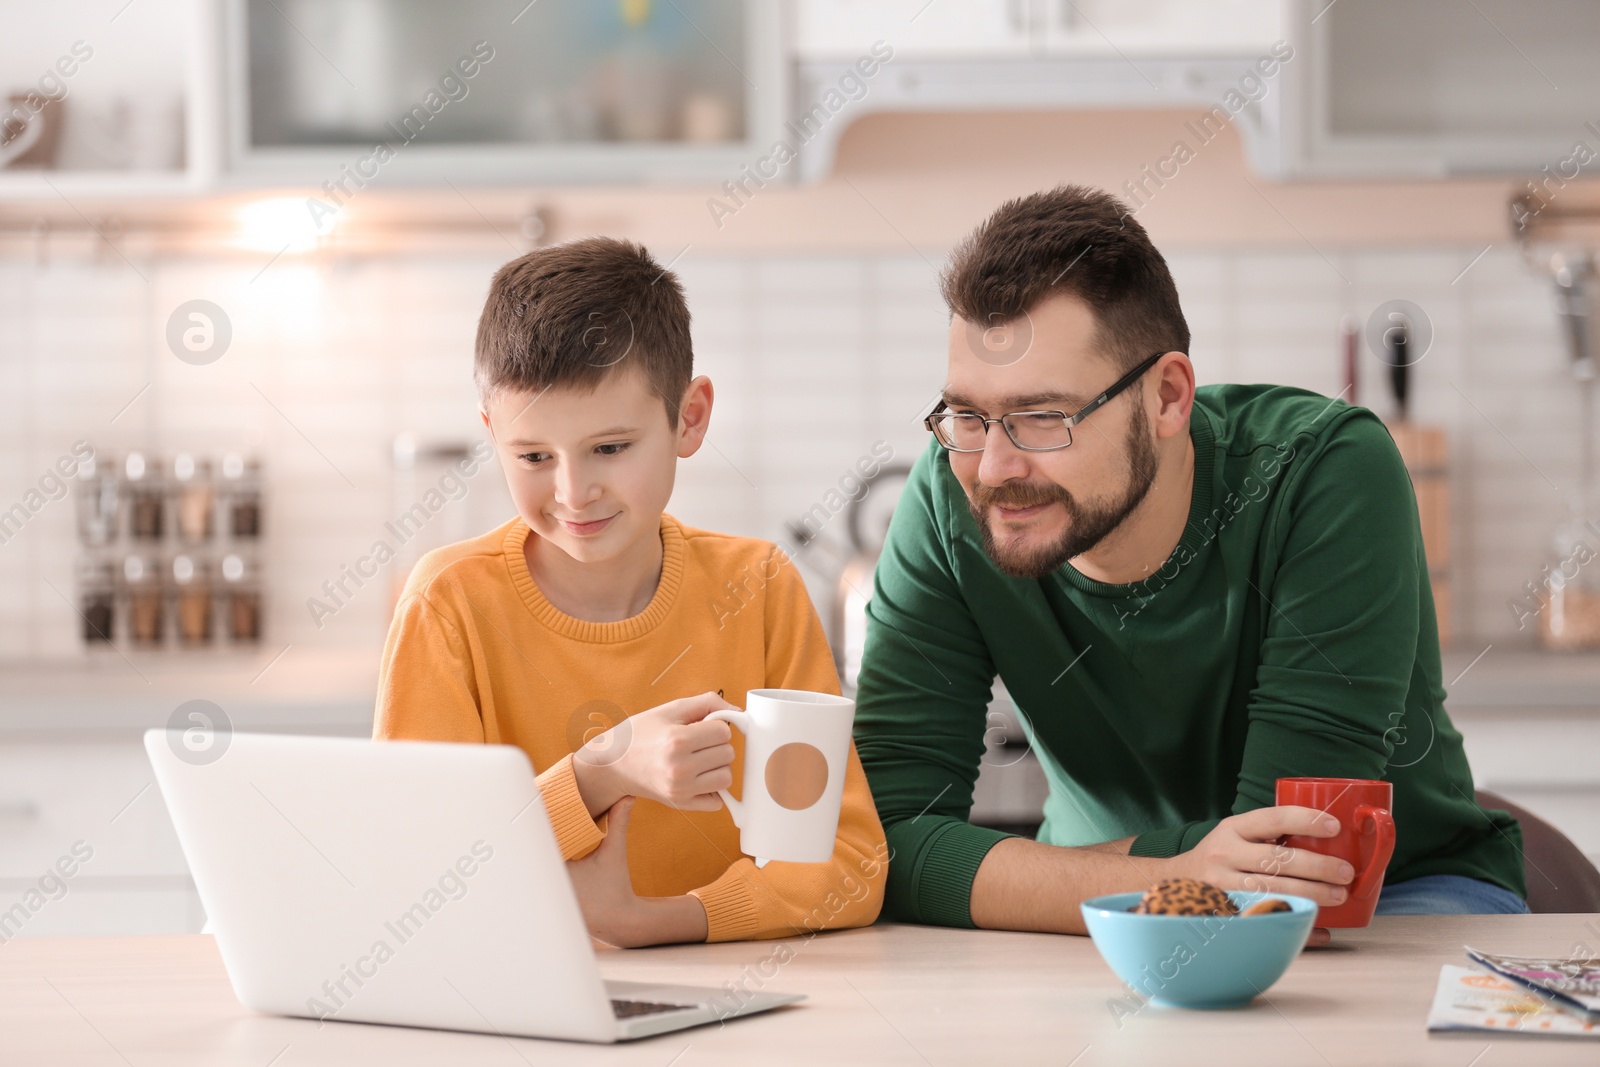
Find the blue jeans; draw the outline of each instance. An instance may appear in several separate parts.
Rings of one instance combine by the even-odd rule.
[[[1466,914],[1527,914],[1529,910],[1524,899],[1498,885],[1458,875],[1431,875],[1383,886],[1375,913],[1379,915]]]

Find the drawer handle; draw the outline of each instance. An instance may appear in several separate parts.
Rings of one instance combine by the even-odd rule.
[[[39,814],[39,807],[34,801],[22,801],[0,802],[0,821],[26,822],[38,820]]]

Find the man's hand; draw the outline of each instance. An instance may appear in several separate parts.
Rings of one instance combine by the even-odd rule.
[[[1181,875],[1205,880],[1225,889],[1288,894],[1310,898],[1323,906],[1343,904],[1349,892],[1344,888],[1355,876],[1351,864],[1338,858],[1290,848],[1278,843],[1286,835],[1330,837],[1338,833],[1338,820],[1316,809],[1291,805],[1258,809],[1222,820],[1195,848],[1173,859]]]
[[[1339,832],[1338,819],[1317,809],[1295,806],[1259,808],[1224,820],[1193,849],[1173,859],[1182,875],[1209,881],[1221,888],[1302,896],[1327,907],[1344,903],[1355,872],[1349,863],[1340,859],[1280,845],[1279,838],[1289,835],[1331,837]],[[1320,947],[1331,939],[1325,928],[1314,929],[1307,947]]]
[[[717,790],[731,787],[733,751],[730,726],[722,721],[702,722],[711,711],[736,708],[712,692],[670,702],[638,713],[592,739],[574,754],[573,767],[578,789],[592,818],[596,818],[625,796],[644,797],[681,810],[715,811],[723,806]]]
[[[623,948],[658,944],[706,940],[709,925],[703,905],[692,895],[664,898],[640,897],[634,893],[628,865],[626,838],[633,798],[627,797],[609,810],[608,831],[600,845],[589,855],[566,864],[590,935],[606,943]]]

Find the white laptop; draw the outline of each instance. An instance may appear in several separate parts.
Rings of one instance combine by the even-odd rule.
[[[597,1042],[628,1040],[742,1016],[804,999],[795,995],[731,985],[725,989],[604,981],[528,760],[516,747],[243,734],[217,735],[203,751],[188,747],[179,731],[149,730],[144,741],[234,990],[245,1007],[274,1014]]]

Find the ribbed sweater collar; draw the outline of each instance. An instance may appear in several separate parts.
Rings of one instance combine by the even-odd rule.
[[[653,597],[641,613],[630,618],[614,622],[592,622],[578,619],[561,611],[546,598],[529,571],[524,553],[525,542],[532,532],[525,522],[518,520],[509,525],[504,541],[504,553],[511,580],[534,618],[556,634],[569,639],[592,643],[613,643],[631,640],[646,635],[664,620],[675,603],[682,582],[685,562],[685,542],[681,525],[671,516],[662,514],[660,530],[663,552],[661,577]]]

